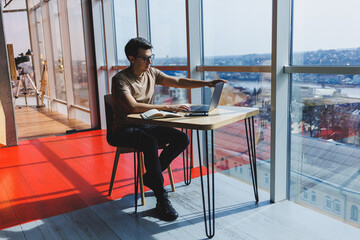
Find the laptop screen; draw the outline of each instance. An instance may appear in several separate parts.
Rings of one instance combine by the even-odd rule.
[[[220,99],[224,84],[224,82],[221,82],[217,84],[216,85],[212,96],[210,105],[209,110],[210,111],[217,107]]]

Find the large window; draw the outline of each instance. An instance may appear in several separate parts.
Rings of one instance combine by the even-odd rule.
[[[356,66],[360,66],[360,33],[353,28],[360,23],[360,18],[357,13],[360,6],[360,2],[355,0],[343,0],[339,9],[339,1],[331,0],[293,0],[292,64],[301,66],[302,70],[291,72],[290,124],[291,128],[291,162],[290,166],[291,186],[290,198],[296,202],[305,203],[304,199],[300,197],[301,191],[305,187],[318,196],[325,196],[325,207],[318,205],[311,205],[321,210],[331,211],[336,215],[348,222],[351,218],[349,213],[350,207],[360,199],[359,178],[358,170],[360,166],[359,158],[360,150],[359,134],[360,130],[360,75],[351,74]],[[333,74],[325,74],[329,71]]]
[[[271,8],[272,0],[259,0],[255,1],[241,0],[226,0],[224,1],[212,0],[203,1],[204,47],[204,65],[218,65],[222,66],[229,65],[235,66],[240,65],[270,65],[271,55]]]
[[[82,13],[82,8],[80,0],[68,0],[67,5],[69,28],[71,53],[72,75],[73,85],[74,101],[75,105],[82,106],[89,109],[89,101],[88,86],[86,65],[86,61],[84,39],[84,35]]]
[[[63,54],[61,41],[60,22],[59,17],[58,0],[51,0],[49,3],[49,9],[51,32],[53,52],[54,71],[55,77],[55,84],[56,98],[66,101],[65,79],[64,75],[64,71]]]
[[[129,63],[126,57],[124,52],[124,48],[127,42],[132,38],[137,37],[136,28],[136,19],[135,0],[113,0],[114,19],[115,23],[114,23],[116,43],[116,65],[128,65]]]
[[[291,152],[292,169],[291,174],[293,180],[299,185],[297,189],[301,189],[302,186],[310,186],[310,188],[323,193],[332,193],[332,197],[338,197],[344,194],[343,188],[348,189],[345,192],[353,190],[357,191],[359,190],[355,183],[357,178],[351,179],[351,177],[360,167],[357,154],[360,154],[360,144],[359,140],[360,122],[360,84],[353,84],[353,78],[356,82],[359,76],[337,74],[333,75],[315,74],[293,74],[293,83],[291,105],[291,141],[292,145]],[[292,195],[296,199],[297,192],[293,192]],[[341,185],[346,182],[346,186]]]
[[[179,104],[188,103],[188,90],[179,88],[156,86],[155,91],[154,103],[157,104]],[[183,77],[187,77],[187,72],[185,71],[165,71],[163,72],[171,76],[179,77],[179,78]]]
[[[291,177],[299,190],[306,185],[310,189],[327,194],[332,193],[330,197],[335,198],[352,191],[359,191],[358,187],[355,182],[358,181],[358,177],[351,178],[356,173],[360,167],[359,157],[360,151],[359,133],[360,129],[360,84],[354,84],[353,79],[357,80],[359,76],[338,74],[333,75],[315,74],[293,74],[293,81],[291,105]],[[292,197],[301,201],[301,199],[295,196],[300,192],[292,192]]]
[[[151,42],[154,47],[152,51],[155,56],[155,60],[153,61],[153,65],[160,66],[172,66],[172,69],[163,71],[167,74],[176,77],[188,77],[188,72],[178,68],[177,66],[183,66],[187,64],[186,24],[185,1],[181,0],[174,0],[170,1],[164,0],[149,0],[149,12],[150,16],[149,20],[150,24],[150,36]],[[179,88],[170,88],[161,86],[157,86],[155,94],[155,103],[158,104],[162,103],[171,104],[175,104],[188,103],[188,90]]]
[[[153,52],[156,56],[154,63],[154,65],[187,65],[186,25],[185,2],[184,0],[174,0],[170,1],[166,0],[149,0],[150,10],[150,18],[151,42],[155,48]]]
[[[258,107],[261,113],[255,119],[255,130],[258,176],[269,174],[270,166],[270,122],[271,118],[270,114],[271,88],[271,73],[241,72],[232,73],[226,72],[205,72],[205,79],[208,80],[220,78],[228,80],[228,82],[225,86],[220,100],[219,105],[229,105],[247,107]],[[216,170],[235,177],[248,181],[248,179],[236,170],[236,166],[248,165],[249,163],[244,122],[241,121],[216,130],[215,138],[216,144]],[[270,185],[264,182],[259,182],[259,186],[268,189]]]
[[[236,0],[219,1],[208,0],[202,2],[203,18],[203,65],[213,67],[220,67],[217,71],[207,71],[203,74],[206,81],[220,78],[228,81],[224,88],[219,105],[228,105],[248,107],[256,107],[260,108],[260,114],[255,117],[255,130],[258,176],[269,176],[270,164],[270,119],[271,91],[271,73],[241,72],[241,69],[234,68],[229,72],[220,70],[222,66],[269,66],[271,62],[271,1],[267,0],[254,1]],[[216,148],[216,170],[245,181],[251,181],[249,177],[237,171],[237,166],[249,166],[245,129],[244,122],[241,121],[216,130],[215,136]],[[259,181],[259,186],[265,189],[269,189],[269,180]],[[209,101],[210,92],[205,88],[205,104]]]
[[[40,65],[42,70],[43,68],[43,64],[46,62],[44,62],[46,59],[45,46],[44,39],[42,18],[41,7],[40,7],[35,10],[36,25],[37,41],[37,42],[39,54],[39,60],[38,58],[39,65],[39,67]]]
[[[294,23],[293,40],[294,56],[293,63],[296,65],[339,65],[360,66],[360,32],[353,27],[360,25],[360,17],[358,13],[360,8],[360,1],[356,0],[345,0],[341,1],[335,0],[294,0]]]

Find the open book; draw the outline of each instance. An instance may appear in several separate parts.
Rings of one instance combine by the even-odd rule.
[[[160,111],[156,109],[152,109],[140,114],[143,119],[154,119],[158,118],[175,117],[181,117],[181,115],[177,113],[164,111]]]

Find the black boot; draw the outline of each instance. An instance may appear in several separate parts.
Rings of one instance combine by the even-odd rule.
[[[161,196],[157,197],[157,201],[156,208],[157,212],[160,214],[160,218],[163,220],[169,221],[173,221],[177,219],[178,218],[178,214],[174,208],[173,207],[169,199],[167,193],[165,193]]]

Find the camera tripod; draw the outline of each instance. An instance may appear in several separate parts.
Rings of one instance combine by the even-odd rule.
[[[29,74],[25,73],[23,68],[19,68],[20,72],[19,75],[20,77],[16,92],[16,95],[13,97],[15,98],[14,102],[14,106],[16,106],[16,100],[19,96],[19,92],[22,91],[25,98],[25,103],[26,107],[28,105],[27,100],[27,95],[30,94],[30,91],[33,90],[35,91],[37,98],[40,94],[35,85],[32,79]],[[27,81],[31,83],[32,88],[28,88],[27,85]],[[21,108],[20,105],[19,108]],[[21,88],[22,86],[22,90]]]

